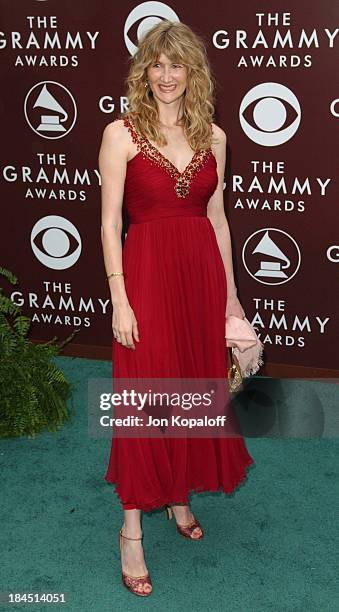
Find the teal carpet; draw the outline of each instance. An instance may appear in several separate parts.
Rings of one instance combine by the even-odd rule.
[[[1,478],[1,576],[0,591],[65,593],[68,601],[65,605],[24,604],[0,605],[0,609],[37,610],[67,609],[72,611],[99,612],[146,610],[169,611],[183,610],[243,612],[289,611],[298,612],[336,612],[339,608],[338,555],[338,435],[307,439],[300,437],[246,437],[246,445],[256,464],[249,470],[245,484],[228,496],[221,493],[192,494],[192,508],[205,529],[205,539],[194,543],[177,535],[174,523],[166,521],[164,512],[157,511],[143,515],[145,558],[153,580],[153,594],[147,598],[139,598],[128,592],[121,584],[118,531],[122,523],[122,511],[113,487],[104,480],[111,440],[89,438],[87,423],[87,382],[89,378],[110,377],[111,363],[58,357],[58,363],[75,386],[76,416],[57,434],[45,433],[34,439],[0,440]],[[298,414],[305,412],[304,400],[316,394],[318,403],[337,405],[337,385],[315,383],[310,396],[298,383],[285,388],[285,398]],[[269,402],[261,401],[258,410],[269,409]]]

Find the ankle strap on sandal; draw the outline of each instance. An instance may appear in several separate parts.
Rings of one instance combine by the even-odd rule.
[[[130,540],[142,540],[143,536],[143,535],[142,533],[141,537],[137,538],[129,537],[125,536],[122,532],[122,529],[120,529],[120,535],[124,538]]]

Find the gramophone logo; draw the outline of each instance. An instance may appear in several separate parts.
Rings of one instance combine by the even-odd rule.
[[[38,220],[32,229],[31,236],[31,246],[34,254],[39,261],[47,267],[56,270],[63,270],[69,268],[75,264],[79,258],[81,253],[82,244],[80,235],[76,227],[67,219],[63,217],[55,215],[50,215]]]
[[[256,280],[261,283],[268,285],[279,285],[289,281],[294,277],[300,267],[301,259],[301,255],[300,250],[296,242],[289,234],[282,230],[275,228],[265,228],[257,231],[250,236],[245,242],[242,253],[242,257],[244,265],[248,273]]]
[[[67,135],[71,130],[75,123],[77,115],[77,108],[74,98],[67,88],[57,82],[51,81],[43,81],[32,87],[25,98],[24,107],[24,111],[27,122],[33,131],[43,138],[52,139],[58,139]]]
[[[272,82],[262,83],[257,85],[247,92],[240,105],[239,112],[239,117],[241,126],[247,137],[257,144],[268,147],[278,146],[286,142],[292,138],[298,129],[301,121],[301,110],[299,102],[294,93],[287,87],[279,83]]]

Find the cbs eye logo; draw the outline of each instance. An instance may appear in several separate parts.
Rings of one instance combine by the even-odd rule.
[[[172,8],[161,2],[155,1],[148,1],[138,5],[131,11],[126,20],[124,28],[124,38],[127,49],[132,56],[135,54],[138,48],[130,38],[128,33],[131,28],[135,26],[134,38],[139,42],[146,32],[164,19],[167,19],[171,21],[179,21],[179,18]]]
[[[301,118],[301,108],[298,100],[292,91],[285,86],[278,83],[262,83],[254,87],[244,96],[239,109],[239,117],[241,126],[245,134],[254,142],[263,146],[278,146],[290,140],[296,132],[299,127]]]
[[[50,215],[39,220],[34,226],[31,233],[31,246],[34,254],[39,261],[47,267],[56,270],[63,270],[69,268],[75,264],[79,258],[81,253],[81,238],[79,233],[75,226],[68,220],[63,217],[54,215]]]

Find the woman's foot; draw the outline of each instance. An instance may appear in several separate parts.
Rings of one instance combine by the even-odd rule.
[[[176,521],[179,526],[185,526],[191,524],[195,518],[190,509],[188,505],[171,505]],[[200,527],[196,527],[191,533],[191,537],[195,539],[200,539],[202,536],[202,531]]]
[[[141,576],[146,576],[148,572],[145,562],[143,548],[141,539],[131,540],[126,538],[141,538],[142,534],[140,531],[137,532],[130,529],[127,531],[124,525],[121,532],[124,537],[120,537],[120,546],[122,571],[129,577],[133,578],[133,577],[137,578]],[[138,592],[148,594],[152,591],[152,587],[148,582],[140,583],[135,587]]]

